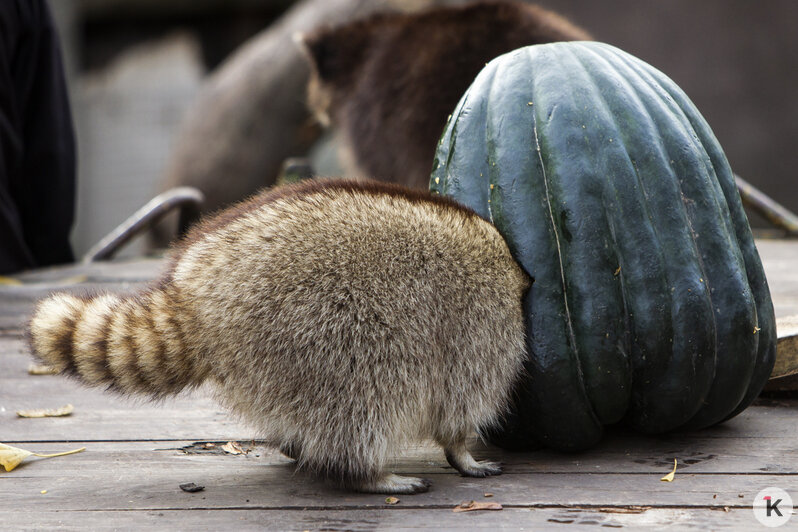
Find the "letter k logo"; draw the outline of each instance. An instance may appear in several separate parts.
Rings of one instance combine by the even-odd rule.
[[[793,515],[793,502],[790,494],[780,488],[771,486],[763,489],[757,494],[753,501],[752,508],[754,516],[758,522],[766,527],[778,527],[787,523]]]
[[[782,514],[778,507],[779,503],[781,503],[782,499],[777,499],[775,503],[772,502],[772,496],[765,496],[764,499],[766,502],[766,508],[767,516],[770,517],[774,511],[779,517],[782,517]]]

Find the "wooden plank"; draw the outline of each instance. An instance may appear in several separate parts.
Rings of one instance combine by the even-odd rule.
[[[104,440],[235,439],[251,437],[253,432],[239,423],[210,398],[210,390],[204,388],[157,402],[139,398],[130,398],[106,392],[102,389],[85,387],[76,380],[54,375],[29,375],[27,369],[32,360],[23,339],[16,337],[0,337],[0,441]],[[18,418],[14,413],[18,410],[36,408],[55,408],[67,404],[74,404],[75,410],[71,416],[61,418],[27,419]]]
[[[0,498],[7,507],[29,511],[50,510],[192,509],[209,508],[318,509],[375,508],[387,506],[384,495],[355,493],[334,488],[305,471],[296,471],[292,464],[268,465],[234,457],[216,457],[228,465],[224,468],[208,468],[206,459],[186,458],[187,467],[181,472],[141,463],[109,462],[105,468],[65,473],[55,470],[49,478],[27,476],[24,468],[0,475]],[[433,484],[428,493],[402,497],[406,505],[421,508],[453,507],[463,501],[485,499],[484,493],[493,493],[492,501],[519,507],[544,506],[636,506],[700,508],[749,506],[757,493],[768,486],[777,486],[792,494],[798,492],[798,474],[775,475],[770,473],[741,475],[678,473],[674,482],[661,482],[662,473],[650,474],[541,473],[509,474],[481,479],[466,478],[446,471],[423,473]],[[186,494],[178,486],[189,481],[206,487],[199,494]],[[69,456],[49,460],[63,465]],[[42,490],[47,490],[47,497],[38,496]]]
[[[111,408],[99,410],[87,410],[81,403],[77,403],[71,416],[60,418],[26,419],[18,418],[12,410],[0,408],[0,441],[8,442],[73,441],[89,440],[94,441],[145,440],[218,440],[245,439],[253,435],[253,431],[242,427],[213,404],[208,405],[211,409],[188,407],[171,409],[162,407],[127,409]]]
[[[115,262],[101,262],[86,264],[75,264],[34,270],[13,276],[21,285],[0,285],[0,335],[12,333],[20,334],[36,302],[54,291],[64,291],[74,293],[107,292],[124,292],[133,290],[157,277],[163,266],[163,259],[140,258],[138,259]]]
[[[798,314],[798,277],[795,272],[795,266],[798,261],[798,240],[776,240],[760,239],[755,242],[761,257],[771,293],[777,317]]]
[[[523,453],[513,453],[482,444],[473,439],[469,445],[478,459],[490,459],[502,462],[506,474],[556,473],[599,474],[664,474],[671,470],[674,458],[678,460],[677,473],[703,474],[798,475],[798,451],[794,447],[795,437],[773,438],[682,438],[678,441],[671,439],[640,438],[633,435],[614,434],[609,437],[593,450],[579,454],[566,454],[545,450]],[[244,461],[260,466],[283,466],[288,460],[277,451],[252,440],[240,439],[242,447],[253,450],[247,455],[239,457],[225,454],[217,447],[207,450],[191,443],[197,440],[127,441],[72,440],[66,447],[63,441],[54,442],[16,441],[7,439],[3,442],[38,452],[54,453],[85,445],[87,451],[54,464],[40,461],[25,469],[27,475],[46,477],[55,471],[59,474],[75,474],[105,467],[108,463],[125,464],[129,467],[152,466],[164,471],[189,472],[193,464],[209,471],[216,469],[222,471],[232,463]],[[446,462],[441,449],[433,444],[418,444],[400,450],[389,466],[392,470],[416,474],[453,472]],[[187,455],[182,449],[189,446]],[[225,443],[225,438],[214,442]]]
[[[39,509],[35,514],[16,512],[3,516],[3,525],[13,530],[54,529],[70,531],[148,529],[271,531],[295,530],[368,531],[377,529],[496,530],[545,530],[590,531],[621,528],[648,529],[738,530],[747,531],[759,528],[751,509],[734,507],[725,512],[723,508],[711,509],[595,507],[583,508],[505,508],[501,511],[485,512],[453,513],[450,508],[432,509],[403,508],[404,500],[395,508],[358,510],[274,510],[260,509],[216,511],[203,509],[195,510],[56,511]]]
[[[777,319],[778,342],[776,363],[771,374],[771,379],[783,378],[792,375],[798,374],[798,315],[791,314]]]

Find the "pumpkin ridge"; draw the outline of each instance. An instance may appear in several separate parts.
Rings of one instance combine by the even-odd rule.
[[[688,128],[673,118],[674,109],[658,97],[658,80],[644,77],[634,67],[634,62],[622,54],[612,54],[619,64],[611,63],[613,68],[622,75],[621,83],[637,87],[632,97],[644,112],[649,123],[664,136],[658,144],[658,149],[666,160],[671,161],[671,165],[662,165],[661,170],[669,173],[669,179],[674,186],[680,213],[679,218],[685,223],[684,244],[690,248],[689,256],[693,258],[700,285],[693,285],[693,295],[696,299],[695,309],[698,313],[689,321],[703,325],[701,332],[687,322],[681,329],[682,333],[674,338],[674,355],[678,358],[681,349],[686,349],[681,355],[690,357],[689,364],[685,361],[681,368],[690,373],[682,373],[683,377],[694,382],[689,388],[692,395],[689,409],[685,408],[682,413],[685,422],[696,414],[702,407],[712,387],[716,370],[718,335],[712,295],[709,289],[709,277],[714,282],[715,267],[708,269],[702,256],[704,248],[697,240],[697,231],[693,222],[697,220],[705,225],[716,226],[706,215],[706,220],[697,216],[689,209],[685,185],[701,195],[702,189],[693,185],[692,181],[683,181],[679,172],[673,166],[673,160],[678,164],[683,162],[681,158],[671,152],[670,146],[686,140],[695,148],[695,144]],[[689,348],[690,340],[680,345],[679,341],[684,334],[690,334],[696,329],[694,340],[702,343]],[[691,170],[698,164],[705,166],[703,161],[695,160],[688,164]],[[674,322],[679,324],[680,318],[676,309],[672,309]],[[687,154],[688,159],[693,154]]]
[[[754,400],[766,383],[775,361],[775,319],[772,302],[766,278],[753,239],[748,221],[745,215],[728,161],[706,121],[696,113],[688,97],[671,80],[662,87],[680,107],[707,151],[728,208],[734,235],[744,261],[746,277],[756,305],[755,328],[757,347],[753,373],[746,392],[742,400],[723,420],[727,420],[735,416],[743,410]]]
[[[545,192],[545,196],[549,217],[553,231],[557,252],[557,257],[559,268],[561,285],[564,298],[564,306],[569,335],[573,353],[578,363],[579,360],[575,335],[574,333],[572,319],[568,303],[567,286],[566,286],[560,237],[552,207],[551,200],[550,184],[546,170],[546,166],[541,151],[537,123],[537,112],[533,109],[535,116],[535,124],[533,127],[533,134],[535,142],[535,149],[540,165]]]
[[[728,330],[733,319],[726,317],[721,321],[717,334],[717,356],[722,357],[730,350],[726,343],[734,346],[739,356],[728,357],[721,363],[716,362],[716,373],[709,391],[702,407],[686,424],[683,428],[694,429],[710,425],[724,419],[742,400],[749,385],[756,364],[757,338],[750,334],[746,334],[749,338],[737,338],[743,329],[750,333],[747,329],[756,328],[757,316],[755,302],[747,282],[740,287],[740,294],[747,294],[753,306],[753,314],[746,327]],[[728,212],[728,202],[720,189],[720,199],[716,193],[713,198],[719,213],[723,213],[725,206],[726,216],[721,215],[717,218],[723,222],[724,240],[729,249],[738,251],[734,255],[739,261],[739,268],[745,273],[745,263],[740,251],[740,245],[730,226]],[[698,136],[698,132],[679,106],[674,103],[670,107],[671,112],[679,117],[696,145],[706,152],[707,148]],[[728,291],[732,278],[717,280],[705,277],[711,289],[716,287]],[[720,188],[716,170],[710,161],[703,161],[709,179]],[[754,351],[747,364],[741,359],[745,354],[743,347],[749,343],[753,338],[753,345],[748,347]],[[646,81],[650,84],[654,83],[652,72],[647,72]],[[731,303],[725,301],[724,309],[733,308]],[[656,79],[658,88],[664,90],[662,84]],[[699,261],[703,265],[705,257],[699,256]],[[716,306],[713,300],[713,317]]]
[[[564,310],[563,281],[559,261],[554,258],[558,251],[541,174],[541,161],[537,152],[532,128],[538,112],[528,103],[535,98],[527,85],[515,89],[506,87],[497,97],[514,110],[511,114],[492,115],[492,131],[500,135],[494,139],[499,146],[479,168],[457,167],[455,171],[472,172],[474,176],[481,173],[479,188],[492,174],[495,181],[493,194],[501,197],[502,215],[497,217],[494,208],[494,223],[502,230],[515,257],[536,281],[524,301],[528,329],[527,344],[530,355],[526,368],[533,377],[530,385],[520,387],[517,404],[523,405],[514,412],[525,428],[516,434],[506,433],[491,440],[504,446],[527,446],[530,439],[540,439],[549,445],[568,450],[582,449],[594,444],[601,437],[602,427],[585,392],[580,363],[574,354]],[[510,58],[523,66],[526,62],[525,54],[512,53]],[[498,116],[505,117],[507,128],[497,131]],[[481,105],[492,105],[483,91]],[[535,227],[535,231],[524,230],[524,226]],[[541,261],[542,254],[552,259]],[[514,119],[520,113],[522,121]],[[471,148],[466,143],[460,147]]]
[[[447,133],[449,133],[449,139],[450,141],[447,145],[447,153],[446,162],[444,167],[448,167],[450,165],[457,139],[457,125],[459,124],[459,120],[468,101],[468,96],[469,92],[467,91],[460,106],[456,110],[456,118],[453,126],[451,130],[446,128]],[[448,193],[449,185],[449,173],[444,173],[444,184],[442,188],[444,194]]]
[[[495,185],[496,180],[493,168],[495,168],[495,161],[491,162],[492,155],[495,151],[494,134],[491,107],[485,105],[485,136],[487,148],[488,159],[487,163],[488,177],[486,184],[488,187],[488,197],[486,205],[489,215],[488,219],[493,225],[494,221],[493,212],[493,207],[491,203],[491,184]],[[496,81],[500,78],[500,74],[503,64],[494,67],[487,92],[489,100],[496,89]],[[500,132],[501,127],[497,128]]]
[[[567,146],[573,160],[570,164],[556,158],[546,176],[553,198],[549,205],[555,219],[554,228],[563,232],[564,240],[561,252],[562,273],[565,289],[563,296],[568,302],[576,351],[583,387],[594,413],[603,425],[619,422],[628,409],[631,393],[630,337],[627,333],[629,321],[627,298],[620,288],[616,270],[620,262],[618,241],[608,241],[601,247],[602,235],[607,235],[610,218],[606,205],[606,195],[610,192],[606,176],[590,171],[583,177],[571,170],[577,164],[594,169],[595,150],[600,149],[569,125],[573,119],[573,94],[554,95],[551,90],[557,87],[559,76],[543,77],[540,93],[534,96],[538,116],[545,116],[546,120],[537,122],[537,142],[540,156],[545,160],[545,155],[557,150],[553,146]],[[559,53],[551,55],[560,70],[570,67],[571,58]],[[608,395],[606,389],[618,390]]]
[[[640,191],[640,205],[651,227],[651,231],[662,272],[662,292],[663,302],[669,310],[666,314],[668,320],[671,338],[676,334],[676,316],[674,312],[674,299],[667,287],[673,286],[679,278],[671,278],[672,269],[669,265],[669,260],[663,252],[668,243],[663,237],[652,208],[653,202],[646,181],[641,175],[637,162],[629,156],[629,139],[625,129],[621,128],[598,82],[579,56],[568,50],[584,71],[584,77],[595,89],[594,93],[604,109],[608,110],[602,117],[610,123],[605,125],[607,133],[612,135],[612,139],[619,142],[623,149],[620,154],[634,175],[634,179]],[[633,392],[635,397],[630,414],[636,426],[647,432],[658,432],[672,428],[674,421],[666,421],[661,414],[656,414],[655,399],[648,395],[653,392],[650,379],[661,372],[668,373],[679,367],[677,343],[673,342],[671,346],[666,360],[659,359],[657,368],[650,357],[659,353],[646,350],[641,352],[633,347],[631,354],[645,357],[640,366],[646,372],[633,371]],[[616,80],[623,86],[624,94],[638,104],[639,110],[645,112],[648,123],[656,129],[657,124],[626,79]],[[662,157],[667,156],[664,144],[660,143],[656,146]],[[696,398],[692,403],[695,410],[700,406],[700,399]],[[603,59],[588,48],[586,51],[606,63]],[[632,332],[637,333],[637,327],[633,325]],[[640,418],[640,411],[648,413]],[[616,65],[607,64],[614,69]],[[643,334],[651,332],[644,329]],[[617,187],[613,183],[613,187],[617,192]],[[659,398],[667,400],[667,396]]]
[[[714,208],[715,217],[703,212],[697,217],[688,212],[687,220],[699,252],[697,256],[698,262],[703,271],[703,278],[710,289],[708,295],[711,302],[711,317],[715,324],[715,359],[711,384],[701,407],[687,422],[684,428],[699,428],[718,422],[731,412],[742,399],[747,389],[756,363],[757,339],[751,335],[756,322],[756,308],[754,298],[747,280],[739,277],[746,271],[744,260],[736,236],[732,236],[733,227],[729,220],[728,202],[722,194],[717,173],[711,162],[703,158],[694,162],[704,169],[703,178],[704,184],[721,193],[720,199],[717,193],[704,195],[704,201],[709,201],[708,209]],[[680,106],[673,100],[664,99],[663,104],[679,124],[674,130],[684,129],[684,136],[694,148],[693,153],[706,152],[706,147],[699,137],[697,131]],[[663,86],[664,75],[642,70],[638,66],[627,62],[626,66],[634,71],[652,91],[666,92]],[[685,197],[684,186],[695,192],[688,194],[699,200],[695,193],[702,195],[704,187],[695,185],[693,181],[678,179],[676,182]],[[705,227],[700,232],[707,235],[699,246],[694,220]],[[717,313],[720,308],[725,309],[723,319],[718,320]],[[712,228],[719,233],[718,238],[713,238]],[[717,288],[718,302],[711,294]],[[711,260],[711,267],[706,266],[706,260]],[[729,264],[736,264],[728,272]]]

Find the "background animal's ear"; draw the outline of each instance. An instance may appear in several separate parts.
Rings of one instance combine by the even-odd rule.
[[[344,26],[339,28],[321,28],[305,34],[295,34],[294,39],[300,44],[307,54],[320,79],[324,81],[329,81],[346,77],[356,70],[363,58],[369,39],[369,33],[368,28]]]

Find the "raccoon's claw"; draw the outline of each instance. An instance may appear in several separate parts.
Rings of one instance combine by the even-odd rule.
[[[498,463],[490,461],[476,461],[469,452],[463,447],[456,451],[448,448],[444,453],[449,464],[463,476],[481,478],[489,476],[498,475],[502,473],[501,467]]]
[[[499,463],[485,460],[486,461],[479,461],[470,467],[458,470],[463,476],[483,478],[489,476],[493,476],[502,474],[502,469]]]
[[[394,494],[416,494],[426,492],[431,485],[430,481],[422,478],[401,476],[393,474],[386,474],[376,480],[363,483],[356,487],[358,491],[369,493]]]

